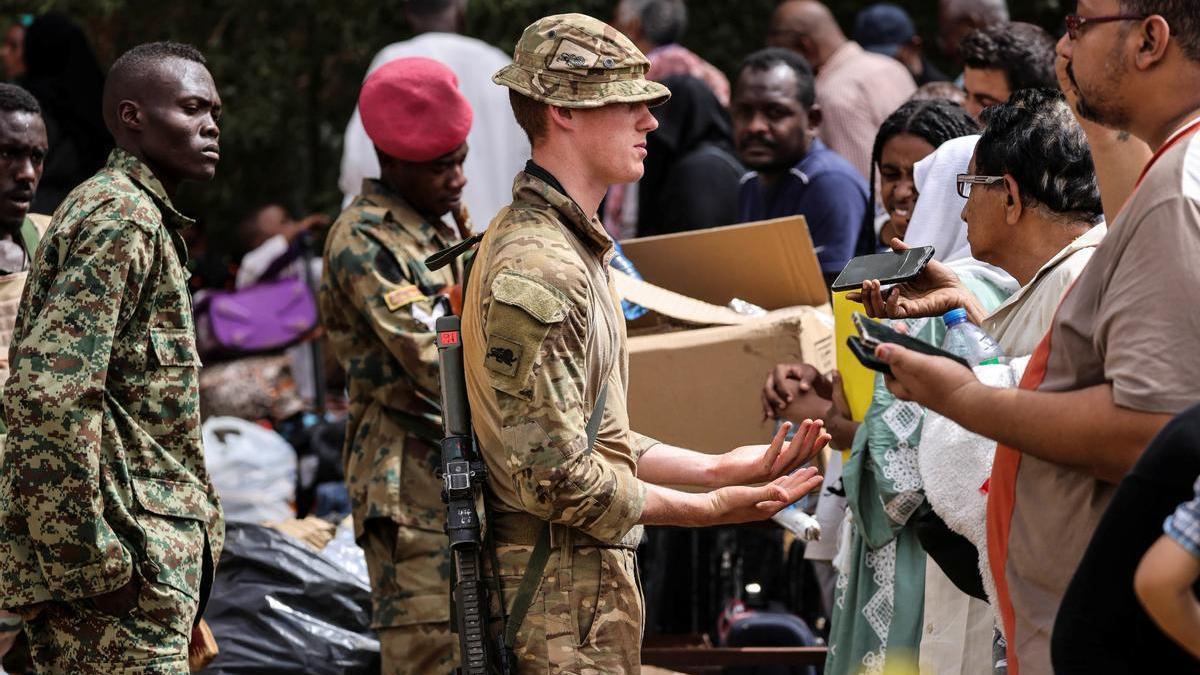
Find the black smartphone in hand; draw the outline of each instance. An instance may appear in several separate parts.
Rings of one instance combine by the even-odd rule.
[[[861,364],[869,369],[882,373],[889,377],[893,375],[889,365],[879,359],[875,356],[873,347],[867,347],[858,336],[849,336],[847,339],[847,345],[851,351]]]
[[[834,281],[831,287],[833,291],[855,290],[860,288],[865,280],[878,280],[885,285],[900,283],[913,280],[920,275],[935,253],[934,246],[924,246],[901,251],[895,251],[856,257],[851,260]]]
[[[892,343],[923,354],[948,358],[968,368],[972,367],[966,360],[950,352],[903,334],[882,323],[874,321],[860,313],[856,313],[851,317],[861,336],[849,336],[847,343],[852,352],[865,367],[890,376],[892,374],[889,366],[876,358],[874,353],[877,346],[883,343]]]

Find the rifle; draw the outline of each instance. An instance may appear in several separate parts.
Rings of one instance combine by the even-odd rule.
[[[512,664],[501,633],[498,655],[489,643],[489,604],[482,569],[483,539],[476,499],[487,484],[487,468],[478,453],[471,428],[469,402],[467,397],[459,316],[448,315],[438,318],[435,325],[439,357],[443,432],[441,447],[443,498],[447,505],[446,530],[449,538],[452,563],[451,595],[454,615],[453,629],[459,636],[461,664],[456,670],[457,675],[486,675],[499,672],[508,673]]]

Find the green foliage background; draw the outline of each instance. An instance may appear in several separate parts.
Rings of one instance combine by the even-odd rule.
[[[343,131],[354,105],[361,80],[373,55],[385,45],[412,36],[402,17],[402,0],[58,0],[12,3],[0,0],[4,14],[61,10],[85,26],[104,69],[121,51],[141,42],[168,39],[193,43],[205,53],[226,107],[221,133],[222,161],[213,183],[186,186],[179,196],[182,209],[206,222],[217,247],[230,240],[229,231],[253,207],[269,201],[282,202],[298,214],[319,211],[335,214],[341,199],[337,184]],[[763,44],[767,20],[778,0],[689,0],[689,27],[684,44],[729,73],[741,58]],[[575,10],[609,20],[617,0],[471,0],[467,33],[509,52],[525,26],[544,15]],[[1055,31],[1065,12],[1074,7],[1068,0],[1010,0],[1014,19],[1037,22]],[[914,17],[927,45],[936,45],[936,0],[898,0]],[[855,13],[872,0],[827,0],[849,35]]]

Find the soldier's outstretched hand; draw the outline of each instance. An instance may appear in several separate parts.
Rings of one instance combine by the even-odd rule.
[[[770,481],[789,474],[808,462],[827,445],[831,437],[824,429],[823,421],[807,419],[801,423],[790,443],[785,440],[793,425],[790,421],[780,425],[771,444],[742,446],[717,457],[716,473],[718,486],[746,485]]]
[[[759,487],[733,486],[721,488],[707,493],[712,521],[709,525],[727,525],[765,520],[818,487],[823,479],[814,467],[806,467]]]

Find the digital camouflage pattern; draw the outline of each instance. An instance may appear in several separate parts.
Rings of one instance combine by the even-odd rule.
[[[195,599],[169,586],[143,586],[138,603],[139,609],[118,618],[102,612],[87,600],[73,603],[52,603],[40,614],[29,622],[28,630],[30,653],[40,672],[79,675],[110,675],[114,673],[136,673],[150,675],[184,675],[190,672],[187,657],[191,623],[182,621],[196,612]],[[155,617],[144,613],[146,609],[153,607]]]
[[[29,615],[39,602],[47,614],[74,612],[86,598],[120,589],[135,575],[142,581],[137,614],[186,638],[207,588],[201,588],[205,566],[215,569],[225,534],[218,499],[205,469],[200,429],[197,351],[184,263],[187,255],[178,230],[192,222],[177,212],[150,169],[129,153],[114,149],[105,168],[73,191],[60,207],[38,249],[23,295],[10,353],[13,370],[2,398],[10,430],[0,467],[0,597],[5,605]],[[52,620],[27,626],[31,641],[68,646]],[[104,659],[102,652],[76,650],[77,658]],[[145,646],[124,645],[133,654]]]
[[[532,173],[522,172],[514,183],[514,202],[494,219],[480,244],[464,303],[463,330],[464,354],[472,420],[489,473],[493,522],[509,605],[524,570],[532,541],[517,541],[506,535],[505,521],[519,515],[553,523],[552,553],[540,594],[523,625],[516,648],[524,663],[539,664],[532,672],[618,672],[635,669],[641,636],[641,597],[637,587],[632,549],[641,538],[640,518],[646,490],[636,476],[637,457],[657,442],[630,430],[626,408],[628,369],[624,321],[607,272],[614,246],[598,220],[587,217],[574,201]],[[606,403],[595,446],[589,450],[585,429],[602,386],[607,381]]]
[[[650,62],[627,37],[606,23],[582,14],[562,14],[542,18],[525,29],[514,50],[513,62],[493,75],[493,81],[543,103],[566,108],[594,108],[613,103],[646,102],[652,106],[664,103],[670,96],[669,90],[662,84],[644,79]]]
[[[326,242],[320,304],[322,319],[333,350],[347,374],[350,404],[343,458],[358,542],[366,552],[373,593],[373,627],[380,628],[433,623],[449,625],[449,574],[448,541],[444,532],[445,510],[435,472],[440,461],[440,389],[433,322],[436,296],[448,291],[460,276],[454,264],[432,273],[423,263],[425,257],[457,241],[454,231],[441,221],[431,222],[378,180],[367,180],[359,197],[335,220]]]
[[[9,373],[8,351],[15,325],[19,303],[28,274],[28,269],[41,237],[49,224],[49,217],[44,215],[26,216],[14,240],[19,241],[26,254],[26,269],[9,273],[0,272],[0,384],[7,380]]]

